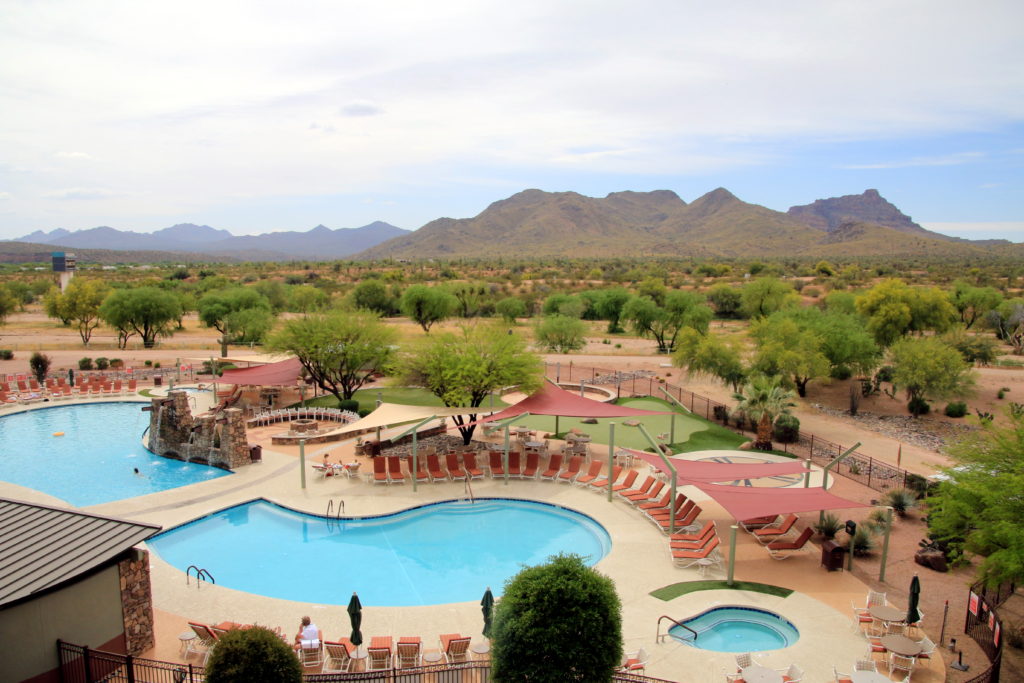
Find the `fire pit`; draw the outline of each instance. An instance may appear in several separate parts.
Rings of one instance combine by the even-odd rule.
[[[292,420],[289,424],[289,435],[315,434],[318,432],[318,421],[310,419],[303,419],[305,418]]]

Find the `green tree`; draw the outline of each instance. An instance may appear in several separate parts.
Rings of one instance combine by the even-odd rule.
[[[724,283],[717,283],[710,288],[707,294],[708,300],[714,307],[716,315],[721,318],[737,318],[741,316],[742,306],[742,294],[741,290]]]
[[[751,419],[757,421],[757,436],[754,448],[767,451],[772,449],[771,437],[775,420],[782,414],[789,414],[789,409],[797,404],[792,402],[794,393],[782,387],[778,377],[769,377],[762,375],[755,375],[747,383],[740,392],[734,393],[733,397],[737,402],[737,409]]]
[[[501,316],[503,320],[509,324],[515,324],[518,318],[526,316],[527,312],[525,302],[517,297],[507,297],[498,301],[495,305],[496,312]]]
[[[67,316],[68,321],[75,323],[83,343],[88,344],[95,329],[101,322],[99,313],[101,305],[110,292],[109,285],[97,279],[74,278],[68,284],[61,298],[62,317]]]
[[[375,278],[361,282],[352,292],[352,301],[355,307],[377,313],[381,315],[390,315],[394,310],[394,300],[384,284]]]
[[[248,683],[256,681],[273,681],[277,683],[301,683],[303,676],[302,666],[292,648],[275,633],[261,625],[244,629],[234,629],[220,636],[205,666],[205,680],[209,683]]]
[[[457,301],[456,311],[459,316],[467,319],[479,315],[484,300],[488,290],[484,283],[458,282],[448,286],[448,290]]]
[[[287,306],[289,310],[302,313],[309,313],[315,311],[324,309],[329,304],[329,296],[322,290],[316,287],[309,285],[299,285],[291,288],[288,293],[288,301]]]
[[[585,565],[580,557],[571,555],[553,556],[546,564],[525,568],[506,582],[503,598],[496,607],[492,632],[491,677],[497,683],[528,681],[535,683],[577,681],[581,683],[599,683],[611,681],[613,672],[622,659],[622,608],[613,581]]]
[[[549,296],[545,300],[542,309],[543,316],[554,316],[559,315],[564,316],[573,317],[578,319],[582,317],[586,309],[586,303],[578,296],[561,293]]]
[[[1014,354],[1021,355],[1024,351],[1024,298],[1017,298],[1005,301],[994,310],[990,311],[986,317],[986,321],[992,328],[999,339],[1013,347]]]
[[[991,311],[997,308],[1003,299],[999,291],[991,287],[976,287],[964,281],[956,281],[950,296],[950,301],[959,314],[960,320],[964,323],[965,329],[970,329],[979,318],[983,318]]]
[[[617,287],[599,291],[601,292],[597,301],[597,312],[600,317],[608,321],[607,333],[616,334],[624,331],[621,325],[621,318],[623,309],[632,296],[625,288]]]
[[[227,357],[229,343],[247,341],[259,341],[272,325],[271,305],[268,299],[252,287],[235,287],[208,293],[196,302],[199,318],[203,325],[214,328],[221,333],[221,357]]]
[[[586,345],[587,324],[578,318],[557,314],[546,316],[536,325],[535,338],[538,345],[551,352],[558,353],[567,353],[581,349]]]
[[[5,284],[0,283],[0,324],[4,323],[9,315],[17,309],[18,304],[16,299]]]
[[[393,346],[397,338],[395,330],[382,323],[375,314],[365,311],[334,311],[327,313],[316,313],[287,321],[282,328],[268,339],[268,347],[277,351],[291,353],[297,357],[310,377],[324,390],[341,400],[350,400],[355,392],[371,380],[372,376],[388,367],[393,357]]]
[[[912,403],[916,400],[927,401],[965,396],[972,392],[975,382],[975,373],[956,348],[935,337],[902,339],[891,347],[889,362],[893,369],[892,383],[896,388],[904,390]]]
[[[255,290],[261,294],[270,302],[271,308],[275,313],[283,312],[289,308],[289,303],[292,299],[294,289],[290,290],[289,287],[279,280],[265,279],[267,280],[261,280],[252,285]],[[292,310],[301,310],[293,308]]]
[[[44,311],[48,317],[60,320],[61,324],[65,326],[69,326],[71,322],[70,314],[65,305],[64,300],[64,296],[59,287],[53,285],[43,296],[43,307]]]
[[[131,334],[138,334],[142,339],[145,348],[151,348],[155,345],[157,336],[171,336],[175,330],[173,324],[179,317],[181,304],[177,296],[171,292],[148,286],[129,289],[115,290],[106,297],[100,308],[100,318],[119,331],[119,347],[124,348]]]
[[[771,277],[762,277],[748,283],[741,289],[742,309],[747,317],[754,318],[765,317],[779,310],[799,303],[799,296],[790,284]]]
[[[857,315],[856,302],[856,295],[850,292],[837,290],[832,290],[823,299],[824,308],[827,312],[836,313],[843,313],[853,315]]]
[[[491,392],[515,385],[527,394],[540,385],[542,378],[542,364],[540,358],[527,350],[525,341],[518,334],[508,334],[504,328],[492,325],[464,325],[458,332],[445,332],[425,337],[401,354],[397,368],[398,381],[404,385],[421,386],[440,398],[445,406],[478,408]],[[467,446],[470,442],[476,425],[466,426],[477,420],[475,414],[453,417]]]
[[[946,295],[938,288],[912,288],[899,279],[887,279],[877,284],[856,299],[856,310],[868,320],[868,328],[880,346],[888,347],[905,335],[929,330],[941,333],[949,330],[956,318],[956,312]]]
[[[653,338],[657,343],[659,353],[672,353],[675,349],[677,337],[684,327],[692,328],[702,334],[706,334],[713,313],[697,293],[686,291],[674,291],[666,294],[664,306],[659,306],[650,296],[640,296],[632,298],[623,308],[622,319],[627,320],[638,335]]]
[[[955,554],[961,552],[974,553],[985,557],[978,569],[981,578],[991,587],[1007,581],[1019,583],[1024,579],[1024,536],[1021,532],[1021,521],[1024,517],[1024,457],[1024,412],[1007,411],[1007,422],[1003,424],[991,421],[983,422],[979,431],[970,433],[947,450],[957,465],[944,471],[948,479],[941,482],[935,495],[928,499],[928,516],[929,532],[932,537],[948,544]]]
[[[734,391],[738,391],[740,386],[746,380],[747,372],[743,364],[741,353],[735,344],[713,335],[703,335],[692,329],[684,329],[680,334],[672,361],[675,366],[685,368],[690,374],[712,376],[731,386]]]
[[[421,326],[425,333],[429,333],[431,326],[448,318],[459,304],[454,296],[440,288],[423,285],[412,285],[405,290],[400,301],[400,308],[402,313]]]
[[[32,374],[40,384],[44,383],[52,362],[50,357],[36,350],[31,356],[29,363]]]

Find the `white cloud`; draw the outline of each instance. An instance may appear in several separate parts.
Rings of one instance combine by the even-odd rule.
[[[350,117],[378,116],[384,113],[383,108],[371,102],[363,101],[357,101],[342,106],[340,111],[343,116]]]
[[[63,159],[82,160],[87,160],[92,159],[92,156],[84,152],[76,152],[59,151],[54,154],[55,157]]]
[[[112,191],[101,188],[96,188],[76,187],[56,190],[45,193],[46,198],[62,200],[90,200],[107,199],[118,196]]]
[[[869,164],[844,165],[839,167],[851,170],[867,170],[892,169],[913,167],[950,166],[976,162],[986,156],[980,152],[964,152],[936,157],[920,157],[899,161],[882,162]]]

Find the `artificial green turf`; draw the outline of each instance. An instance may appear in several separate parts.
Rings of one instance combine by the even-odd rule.
[[[402,387],[382,387],[359,390],[352,397],[360,403],[360,408],[372,410],[375,406],[379,396],[382,401],[397,404],[423,406],[442,406],[443,404],[439,398],[425,389]],[[307,406],[332,407],[337,407],[337,401],[333,395],[329,394],[305,401]],[[507,404],[495,395],[494,405],[497,410],[504,408]],[[481,410],[488,413],[490,405],[489,399],[485,399]]]
[[[742,590],[763,593],[784,598],[792,594],[793,590],[771,585],[753,582],[741,581],[736,581],[730,586],[725,580],[704,580],[696,581],[675,583],[652,591],[650,595],[664,601],[668,601],[685,594],[698,591],[711,590]]]

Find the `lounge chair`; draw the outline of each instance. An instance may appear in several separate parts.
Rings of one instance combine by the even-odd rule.
[[[383,670],[391,669],[392,644],[392,638],[389,636],[376,636],[371,639],[371,643],[367,650],[368,655],[367,660],[367,671]]]
[[[388,477],[391,484],[405,484],[407,476],[402,471],[401,464],[401,460],[399,456],[387,456]]]
[[[621,483],[613,485],[612,492],[618,494],[621,492],[629,491],[633,485],[638,475],[638,471],[632,469],[627,472],[626,476]]]
[[[668,510],[668,505],[675,505],[672,501],[672,493],[671,489],[666,489],[661,499],[657,500],[652,500],[637,504],[636,507],[645,513],[650,510],[652,511],[662,509]]]
[[[792,529],[798,518],[796,514],[788,514],[776,525],[770,525],[750,531],[758,541],[762,543],[767,543],[786,534]]]
[[[789,553],[802,550],[813,533],[813,529],[807,526],[796,539],[789,541],[781,539],[770,542],[764,546],[769,552],[772,558],[780,560],[785,559],[790,556]]]
[[[489,466],[491,478],[503,478],[505,473],[503,461],[503,451],[490,450],[489,453]]]
[[[510,451],[508,458],[508,473],[510,478],[522,478],[521,461],[521,454],[517,451]]]
[[[187,622],[196,637],[189,641],[185,655],[186,659],[190,654],[197,654],[201,656],[204,667],[217,641],[217,637],[209,625],[192,622]]]
[[[465,481],[467,476],[460,463],[458,455],[454,453],[449,453],[445,456],[446,466],[448,474],[452,481]]]
[[[696,529],[696,523],[697,518],[702,512],[702,508],[688,500],[684,507],[675,514],[675,531],[686,529]],[[652,520],[661,527],[664,532],[668,533],[671,519],[669,516],[653,516]]]
[[[720,539],[716,534],[711,541],[702,548],[698,550],[671,550],[672,554],[673,560],[677,567],[684,568],[688,568],[698,563],[702,560],[711,560],[714,564],[721,561],[720,555],[716,552],[720,543]]]
[[[609,480],[614,483],[618,478],[623,468],[617,465],[612,468],[610,476],[596,479],[596,480],[589,483],[590,487],[598,490],[602,490],[608,488]]]
[[[441,650],[449,664],[454,663],[466,662],[468,659],[468,650],[470,643],[470,637],[463,637],[459,634],[444,634],[439,637],[441,645]]]
[[[540,455],[537,452],[527,453],[525,464],[521,472],[521,478],[526,479],[536,479],[539,468],[539,459]]]
[[[416,459],[416,472],[412,475],[417,482],[428,482],[430,478],[426,465],[426,458],[418,453]],[[410,457],[410,471],[413,466],[413,458]]]
[[[427,456],[427,467],[428,473],[432,482],[443,481],[447,480],[446,474],[440,465],[438,455],[432,454]]]
[[[325,658],[323,668],[323,672],[332,673],[349,672],[352,665],[352,656],[354,653],[354,648],[348,638],[344,638],[338,642],[325,641],[323,644],[325,651]]]
[[[468,478],[474,480],[478,480],[483,478],[483,471],[478,468],[476,464],[476,457],[475,453],[466,451],[463,455],[463,462],[465,471]]]
[[[544,471],[540,473],[540,479],[545,480],[554,481],[557,477],[561,468],[563,456],[560,454],[553,454],[549,461],[548,468]]]
[[[374,468],[373,475],[373,480],[374,484],[389,484],[386,459],[382,457],[373,457],[373,464]]]
[[[752,530],[765,527],[775,523],[779,516],[780,515],[767,515],[769,516],[758,517],[740,521],[740,525],[745,531],[752,532]]]
[[[666,519],[670,517],[673,509],[675,510],[675,516],[678,519],[688,514],[695,504],[682,493],[677,493],[674,503],[671,506],[667,505],[661,508],[648,508],[643,510],[645,515],[655,521],[663,518]]]
[[[404,668],[420,666],[422,662],[422,654],[421,639],[418,637],[403,637],[399,641],[396,647],[396,668]]]
[[[579,476],[584,457],[579,455],[575,455],[571,457],[567,466],[563,471],[559,472],[557,481],[562,482],[571,483]]]
[[[707,523],[699,533],[697,538],[690,540],[674,540],[670,541],[670,548],[673,550],[697,550],[702,548],[716,535],[716,529],[713,521]],[[680,534],[676,534],[672,536],[680,536]]]
[[[597,480],[600,475],[603,465],[601,461],[595,459],[590,465],[586,473],[578,476],[573,483],[578,486],[586,486]]]
[[[637,506],[656,501],[665,486],[665,482],[656,480],[646,493],[639,493],[631,495],[627,498],[632,505]]]

